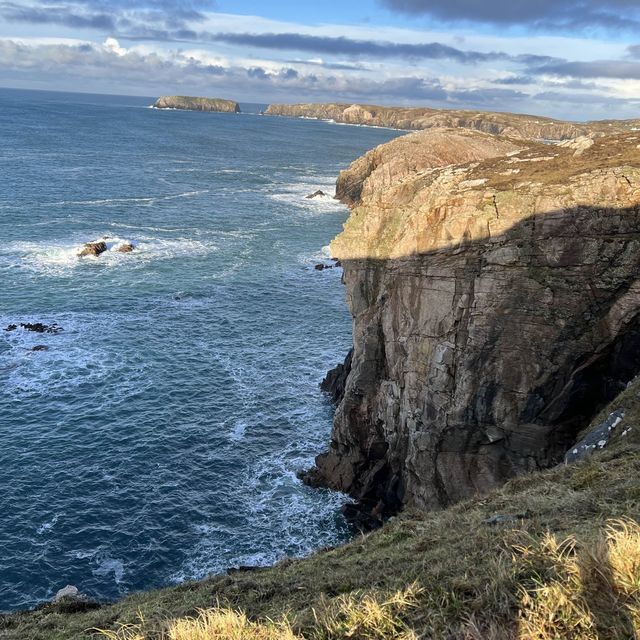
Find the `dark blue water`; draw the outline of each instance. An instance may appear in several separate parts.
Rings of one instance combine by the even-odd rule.
[[[326,246],[345,220],[347,210],[331,199],[307,200],[303,196],[319,188],[331,193],[337,172],[364,151],[394,136],[396,132],[252,115],[214,114],[151,110],[148,99],[0,91],[0,326],[23,322],[56,323],[65,329],[57,334],[37,334],[20,329],[0,334],[0,611],[32,606],[70,582],[96,598],[115,598],[129,591],[168,584],[241,564],[262,564],[343,540],[348,532],[338,510],[345,497],[301,486],[294,474],[327,444],[333,409],[317,388],[324,372],[342,358],[350,343],[350,320],[343,299],[339,269],[316,271],[313,264],[328,260]],[[110,251],[97,258],[77,258],[78,246],[106,235],[110,250],[129,240],[137,246],[131,255]]]

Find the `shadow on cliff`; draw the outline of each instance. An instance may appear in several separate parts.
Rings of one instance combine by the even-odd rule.
[[[354,320],[354,348],[341,368],[332,371],[323,386],[338,403],[328,452],[317,456],[315,468],[301,475],[307,483],[345,491],[361,502],[371,526],[404,506],[426,509],[438,508],[476,494],[481,494],[519,473],[547,467],[560,461],[580,431],[640,370],[640,206],[619,209],[580,206],[524,218],[499,236],[469,240],[425,253],[390,259],[350,259],[341,254],[348,301]]]

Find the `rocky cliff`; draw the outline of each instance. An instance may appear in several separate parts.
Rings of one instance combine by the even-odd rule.
[[[162,96],[156,100],[153,107],[160,109],[173,109],[218,112],[227,112],[240,113],[240,108],[237,102],[230,100],[215,98],[196,97],[184,96]]]
[[[596,133],[610,133],[629,130],[635,127],[640,127],[640,120],[628,121],[610,121],[598,123],[571,123],[543,117],[517,114],[445,109],[389,107],[371,105],[330,103],[324,104],[311,103],[307,104],[270,104],[264,114],[271,115],[325,119],[341,123],[370,125],[410,130],[419,130],[435,128],[462,128],[478,130],[486,133],[507,135],[520,138],[539,140],[563,140]]]
[[[554,146],[460,130],[431,130],[409,135],[383,145],[353,163],[338,179],[338,193],[354,207],[342,233],[331,244],[332,255],[343,262],[348,305],[353,316],[353,352],[334,422],[329,451],[320,455],[306,480],[349,492],[378,513],[404,506],[432,509],[487,490],[511,476],[559,462],[578,432],[640,369],[640,134],[621,134]]]

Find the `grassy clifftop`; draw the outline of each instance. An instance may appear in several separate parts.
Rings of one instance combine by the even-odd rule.
[[[372,534],[358,537],[343,547],[325,550],[301,560],[286,560],[269,569],[233,573],[156,591],[135,594],[117,603],[92,610],[74,612],[75,604],[46,605],[35,611],[0,617],[0,637],[4,640],[105,638],[90,629],[110,629],[111,638],[195,640],[207,638],[245,640],[319,640],[397,638],[524,640],[634,638],[640,629],[640,514],[640,382],[636,381],[604,410],[594,423],[621,407],[626,413],[609,446],[585,461],[516,478],[488,496],[466,501],[439,512],[403,514]],[[208,612],[198,620],[194,619],[202,608]]]

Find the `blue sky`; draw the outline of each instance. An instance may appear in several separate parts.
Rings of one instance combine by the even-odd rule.
[[[140,95],[181,94],[217,96],[256,102],[342,101],[524,112],[574,119],[640,117],[640,0],[408,0],[310,1],[206,0],[0,0],[0,86]]]

